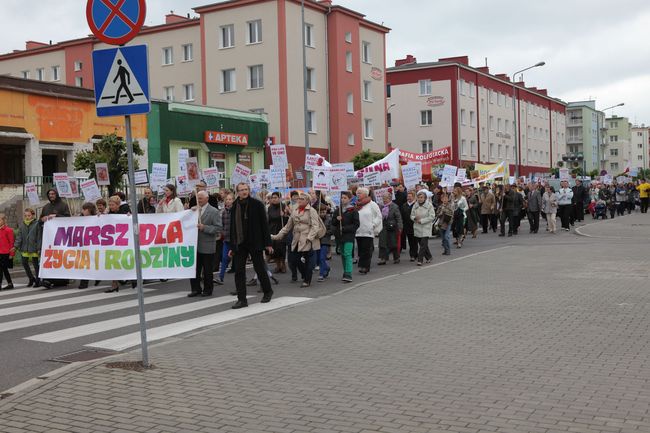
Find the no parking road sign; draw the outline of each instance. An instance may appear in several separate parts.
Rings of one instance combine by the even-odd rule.
[[[145,0],[88,0],[86,8],[87,21],[92,32],[97,38],[106,43],[112,45],[121,45],[125,44],[134,38],[140,31],[144,23],[146,15],[146,5]]]
[[[97,114],[99,117],[138,114],[144,114],[150,111],[147,45],[135,45],[137,46],[120,47],[93,51],[93,66]]]

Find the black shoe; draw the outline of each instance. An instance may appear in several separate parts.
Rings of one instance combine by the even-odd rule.
[[[226,273],[235,273],[235,272],[234,268],[231,268],[227,270]]]
[[[222,280],[218,279],[214,279],[213,282],[217,285],[222,285],[224,284]]]
[[[292,276],[291,280],[292,284],[293,282],[297,282],[297,276]]]
[[[501,233],[497,236],[502,237],[506,236],[505,235],[504,233]]]
[[[2,290],[9,290],[14,289],[14,285],[11,283],[1,289]]]
[[[244,302],[238,301],[234,304],[233,304],[231,308],[234,309],[238,309],[248,307],[248,306],[247,302]]]
[[[237,296],[237,292],[235,291],[231,292],[228,293],[232,296]]]
[[[279,282],[274,276],[270,276],[270,278],[273,282],[274,284],[278,285],[279,283]]]
[[[508,233],[508,237],[512,237],[513,235],[513,233]]]
[[[257,281],[256,279],[253,279],[249,280],[246,284],[246,286],[255,286],[257,285]]]
[[[131,284],[131,286],[134,290],[137,286],[137,281],[133,281]]]
[[[42,281],[42,286],[46,289],[50,289],[54,286],[50,283],[52,282],[46,281]]]
[[[119,292],[119,287],[115,287],[117,288],[114,288],[104,291],[104,293],[110,293]]]
[[[38,279],[37,279],[34,284],[33,287],[36,288],[42,287],[42,284],[40,280]]]
[[[265,294],[262,298],[260,302],[263,303],[269,303],[272,298],[274,292],[272,291],[268,292],[270,293]]]
[[[211,297],[212,295],[212,293],[204,292],[205,293],[201,293],[201,297]]]
[[[201,292],[192,292],[186,296],[189,297],[189,298],[201,296]]]
[[[27,287],[33,287],[35,284],[35,280],[31,279],[30,278],[28,285],[27,283]]]
[[[100,285],[101,281],[100,280],[96,280],[94,284],[94,286],[96,286]]]
[[[386,265],[386,261],[384,260],[380,261],[376,264],[379,266],[384,265]]]
[[[398,264],[400,263],[400,259],[398,258],[399,259],[395,259],[393,262],[394,264]]]

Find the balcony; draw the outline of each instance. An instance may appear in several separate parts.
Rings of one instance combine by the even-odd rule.
[[[571,127],[581,127],[583,124],[583,118],[581,117],[569,117],[566,122],[566,126]]]
[[[583,138],[581,135],[579,136],[567,136],[567,144],[582,144]]]

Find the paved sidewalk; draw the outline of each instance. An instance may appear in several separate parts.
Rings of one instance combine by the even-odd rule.
[[[568,235],[542,238],[534,244],[508,246],[454,260],[446,264],[417,268],[310,303],[220,327],[153,347],[150,354],[156,368],[143,373],[104,367],[105,361],[84,365],[31,390],[0,402],[0,429],[3,433],[26,432],[243,432],[368,433],[372,432],[541,433],[568,432],[650,432],[650,320],[650,293],[648,289],[649,250],[644,239],[650,237],[650,226],[637,226],[639,237],[622,242]],[[588,226],[591,234],[609,234],[609,222]],[[121,359],[137,360],[138,354],[121,355]]]
[[[621,217],[617,216],[613,219],[601,220],[592,220],[590,216],[585,219],[586,225],[579,229],[579,233],[585,236],[594,237],[616,239],[641,239],[650,240],[650,214],[642,214],[639,212],[635,212]]]

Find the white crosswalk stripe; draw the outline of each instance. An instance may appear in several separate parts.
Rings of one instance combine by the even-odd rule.
[[[6,332],[17,329],[21,329],[51,323],[77,318],[85,317],[124,309],[137,307],[138,303],[137,299],[96,307],[92,307],[76,310],[68,311],[46,315],[16,320],[8,322],[0,323],[0,332]],[[153,296],[144,298],[147,305],[172,300],[186,298],[186,292],[175,292],[173,293]]]
[[[136,292],[131,289],[116,293],[102,293],[91,295],[87,295],[64,299],[46,302],[11,307],[0,309],[0,317],[9,315],[18,314],[35,311],[72,305],[83,303],[112,299],[118,297],[131,296],[135,296]],[[144,289],[144,293],[149,292],[153,289]],[[75,293],[79,293],[78,289]]]
[[[32,295],[23,297],[0,300],[0,305],[6,305],[15,303],[46,299],[46,298],[59,297],[72,294],[80,294],[98,290],[104,290],[110,286],[104,285],[102,286],[98,286],[82,290],[81,292],[79,289],[64,289],[60,290],[52,289],[49,290],[41,288],[35,289],[43,292],[36,294]]]
[[[27,337],[25,339],[36,341],[53,343],[121,328],[140,323],[138,314],[134,315],[107,320],[79,326]],[[183,314],[233,302],[233,296],[225,296],[193,303],[151,311],[146,314],[147,321],[151,321]],[[151,303],[148,298],[145,303]],[[187,296],[183,292],[182,296]]]
[[[174,323],[157,327],[151,328],[147,330],[147,340],[150,342],[178,335],[209,326],[227,322],[288,306],[304,302],[310,300],[310,298],[298,297],[282,297],[275,299],[270,303],[263,304],[259,303],[251,305],[249,307],[236,310],[231,310]],[[140,333],[137,332],[85,345],[87,347],[120,351],[140,344]]]

